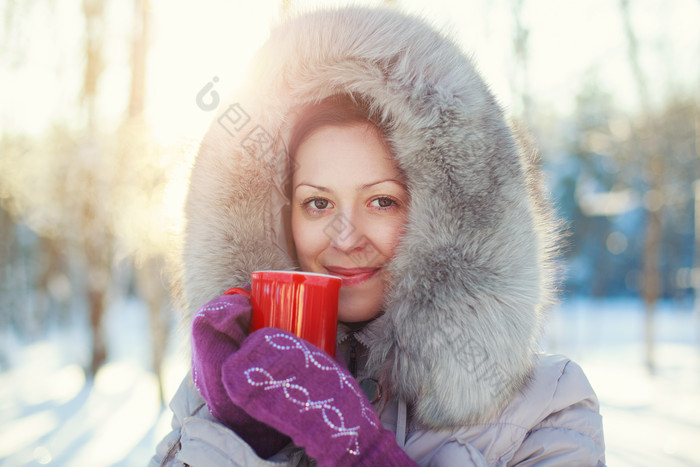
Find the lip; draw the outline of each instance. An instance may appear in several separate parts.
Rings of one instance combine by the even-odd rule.
[[[376,275],[381,269],[381,267],[355,268],[346,268],[331,266],[325,266],[325,268],[329,274],[341,277],[343,286],[353,286],[361,284],[367,281]]]

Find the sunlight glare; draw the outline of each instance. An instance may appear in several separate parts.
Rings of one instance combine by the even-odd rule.
[[[48,410],[23,417],[19,419],[5,422],[0,427],[0,458],[8,456],[29,446],[46,434],[51,432],[57,428],[59,424],[59,420],[57,415],[54,411]]]
[[[47,394],[50,399],[60,404],[65,403],[77,395],[84,386],[85,382],[85,374],[83,368],[79,365],[75,364],[71,364],[64,367],[49,379],[48,384],[48,390]]]
[[[216,92],[221,102],[228,97],[231,91],[241,85],[252,56],[267,37],[270,26],[279,13],[279,2],[228,3],[211,0],[194,3],[181,2],[177,3],[153,0],[153,13],[155,37],[149,55],[148,101],[147,116],[157,142],[166,144],[185,141],[194,137],[201,137],[214,116],[216,107],[203,109],[197,105],[196,98],[201,89],[211,82],[212,92]]]

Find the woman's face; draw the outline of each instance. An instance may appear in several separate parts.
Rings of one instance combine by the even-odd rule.
[[[400,173],[376,129],[369,124],[359,123],[346,126],[323,126],[313,131],[299,146],[295,155],[296,169],[293,175],[292,231],[301,270],[339,276],[343,279],[339,305],[339,320],[345,322],[361,322],[377,316],[381,309],[388,272],[385,267],[393,255],[406,220],[409,198]]]

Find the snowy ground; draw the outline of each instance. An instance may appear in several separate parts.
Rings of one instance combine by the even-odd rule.
[[[156,379],[151,370],[148,313],[140,302],[130,301],[109,309],[105,324],[108,331],[109,360],[92,381],[86,382],[82,368],[87,366],[88,356],[86,326],[82,322],[54,334],[46,340],[28,345],[19,342],[12,336],[0,336],[9,340],[11,368],[0,374],[0,467],[45,465],[68,466],[142,466],[147,464],[158,441],[169,431],[170,414],[160,406]],[[165,364],[166,395],[170,400],[187,369],[187,358],[182,346],[174,339]]]
[[[110,339],[110,360],[92,382],[86,383],[82,368],[87,359],[85,327],[79,323],[42,341],[28,344],[7,333],[0,335],[0,350],[8,355],[11,367],[0,374],[0,466],[46,465],[69,466],[146,465],[156,443],[169,430],[170,416],[158,403],[156,380],[149,370],[148,324],[145,311],[139,302],[126,302],[110,309],[107,322]],[[629,301],[569,301],[552,315],[544,345],[550,351],[567,354],[582,365],[600,398],[606,436],[608,463],[612,466],[700,466],[700,451],[696,446],[700,438],[700,318],[686,306],[662,306],[657,317],[657,371],[652,377],[644,367],[643,316],[639,303]],[[186,370],[186,358],[183,349],[175,343],[166,363],[166,392],[172,396]]]
[[[657,368],[653,375],[646,369],[644,354],[644,315],[641,303],[626,301],[590,302],[567,302],[551,319],[546,346],[555,351],[568,355],[582,366],[598,395],[604,420],[607,460],[609,466],[700,466],[700,451],[697,446],[700,439],[700,315],[691,311],[690,305],[685,306],[666,304],[659,307],[656,317],[655,356]]]

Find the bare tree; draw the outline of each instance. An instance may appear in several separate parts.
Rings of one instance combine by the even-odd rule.
[[[653,117],[647,80],[640,63],[639,43],[630,16],[629,0],[620,0],[620,9],[628,45],[628,57],[637,88],[643,121],[640,126],[645,130],[645,134],[637,134],[635,140],[644,142],[636,147],[637,155],[644,166],[648,187],[644,197],[647,211],[643,257],[642,284],[642,295],[645,305],[645,356],[648,369],[653,372],[655,368],[654,341],[654,318],[656,303],[661,293],[661,281],[659,269],[659,257],[662,243],[663,189],[662,185],[664,166],[662,145],[660,139],[659,130]]]
[[[700,173],[697,173],[694,185],[694,218],[695,222],[694,227],[695,240],[694,249],[693,266],[691,270],[691,284],[694,290],[694,308],[696,313],[700,313]],[[700,109],[696,105],[694,116],[694,130],[695,136],[694,140],[695,156],[696,160],[700,161]]]
[[[115,285],[111,275],[116,256],[132,260],[135,268],[133,277],[140,294],[148,305],[151,314],[154,370],[160,376],[170,322],[164,266],[167,251],[167,219],[163,212],[163,193],[168,183],[168,170],[175,164],[158,150],[149,133],[144,116],[150,17],[151,10],[148,0],[135,0],[132,45],[131,87],[124,120],[117,131],[105,130],[100,119],[99,96],[105,93],[100,85],[105,63],[103,51],[106,0],[82,0],[82,13],[86,23],[82,50],[76,51],[85,57],[80,99],[84,120],[80,128],[71,129],[66,123],[56,122],[51,130],[41,137],[5,136],[0,142],[0,201],[9,214],[28,224],[38,234],[36,257],[47,263],[36,266],[37,272],[32,278],[41,290],[50,286],[58,268],[66,268],[68,262],[75,265],[76,276],[69,286],[80,305],[83,295],[89,316],[92,340],[92,352],[86,365],[89,376],[93,376],[108,357],[103,321],[107,303]],[[1,228],[12,227],[3,215]],[[59,274],[66,283],[67,271]],[[29,316],[23,310],[17,316]]]
[[[138,159],[152,156],[154,152],[144,114],[146,94],[147,59],[150,37],[151,8],[149,0],[134,0],[134,22],[132,42],[131,83],[129,106],[126,119],[120,132],[120,157],[127,161],[127,166],[135,167]],[[159,393],[161,404],[165,403],[162,367],[169,331],[169,317],[165,271],[164,244],[157,245],[151,244],[142,236],[137,236],[132,246],[135,256],[135,280],[139,293],[148,306],[151,327],[152,355],[152,364],[159,383]],[[120,180],[120,186],[125,189],[135,189],[145,192],[158,190],[158,179],[165,175],[156,168],[140,172],[140,180]]]
[[[511,75],[511,86],[513,97],[519,106],[520,119],[527,124],[530,120],[531,103],[528,76],[528,70],[529,48],[528,43],[530,31],[523,21],[523,13],[525,4],[525,0],[512,0],[511,7],[514,24],[513,41],[513,50],[514,58],[513,69]]]
[[[94,375],[106,359],[107,352],[103,323],[107,290],[110,280],[110,271],[114,240],[104,208],[105,201],[110,198],[104,194],[112,188],[101,179],[102,159],[105,155],[99,143],[97,108],[98,82],[105,67],[102,52],[104,24],[104,10],[105,2],[101,0],[83,0],[83,9],[86,25],[85,53],[86,57],[83,90],[83,100],[87,114],[86,126],[87,130],[79,150],[82,173],[78,180],[81,185],[78,214],[80,219],[77,228],[87,271],[87,296],[92,336],[92,356],[88,371],[90,376]]]

